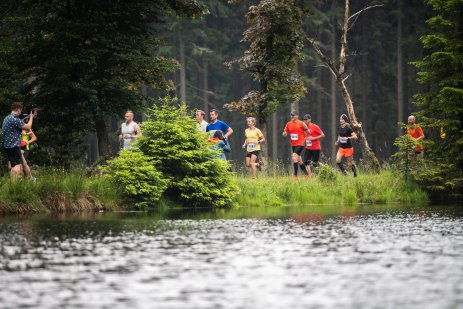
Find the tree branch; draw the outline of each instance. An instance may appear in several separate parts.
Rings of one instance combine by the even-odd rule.
[[[344,78],[342,80],[343,84],[351,75],[350,74],[348,75]]]
[[[319,47],[315,42],[315,39],[309,38],[307,38],[309,43],[312,48],[317,54],[323,62],[329,69],[336,78],[337,78],[338,74],[338,71],[332,61],[332,60],[325,56],[324,54]]]
[[[352,23],[349,27],[349,29],[352,28],[360,14],[363,12],[372,8],[378,7],[382,7],[385,5],[381,4],[376,4],[378,5],[374,5],[368,6],[359,11],[352,15],[348,18],[348,22],[350,22],[352,18],[353,19],[354,19]]]

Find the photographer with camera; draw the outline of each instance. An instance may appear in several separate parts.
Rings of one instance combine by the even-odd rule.
[[[1,146],[4,151],[9,164],[11,165],[10,174],[11,179],[16,180],[22,173],[22,156],[20,146],[22,138],[22,130],[30,130],[32,127],[35,111],[30,112],[30,121],[26,124],[19,117],[23,109],[22,103],[16,102],[11,105],[11,114],[4,118],[2,129],[2,133]]]

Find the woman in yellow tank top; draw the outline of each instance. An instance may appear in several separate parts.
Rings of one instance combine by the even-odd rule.
[[[247,150],[245,162],[246,166],[251,169],[251,175],[254,180],[256,177],[256,170],[258,167],[260,170],[263,165],[263,161],[256,162],[258,158],[259,154],[261,150],[260,144],[265,142],[265,138],[263,134],[259,129],[255,127],[255,122],[256,122],[254,117],[247,117],[247,123],[248,127],[245,131],[245,140],[242,148]]]

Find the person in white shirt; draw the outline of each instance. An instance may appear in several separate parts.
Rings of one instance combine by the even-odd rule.
[[[133,120],[134,116],[133,112],[129,110],[125,114],[125,122],[121,124],[121,128],[119,132],[119,141],[122,141],[122,149],[131,149],[131,146],[132,142],[140,137],[140,129],[139,125],[135,122]]]
[[[206,128],[208,124],[205,120],[205,112],[201,110],[196,110],[196,114],[195,114],[198,124],[197,126],[199,131],[202,132],[206,132]]]

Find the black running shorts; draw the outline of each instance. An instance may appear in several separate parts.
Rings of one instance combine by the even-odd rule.
[[[251,152],[247,152],[246,158],[247,157],[251,158],[252,155],[256,155],[254,156],[258,157],[260,153],[260,150],[258,150]]]
[[[4,148],[4,151],[6,155],[8,162],[10,162],[12,168],[13,167],[17,165],[22,164],[21,152],[20,147],[14,147],[12,148]]]
[[[303,161],[306,165],[312,162],[315,164],[318,163],[320,156],[320,154],[321,150],[314,150],[306,149],[304,153],[304,157]]]
[[[305,148],[304,146],[293,146],[292,148],[292,152],[295,153],[300,156],[302,152]]]

